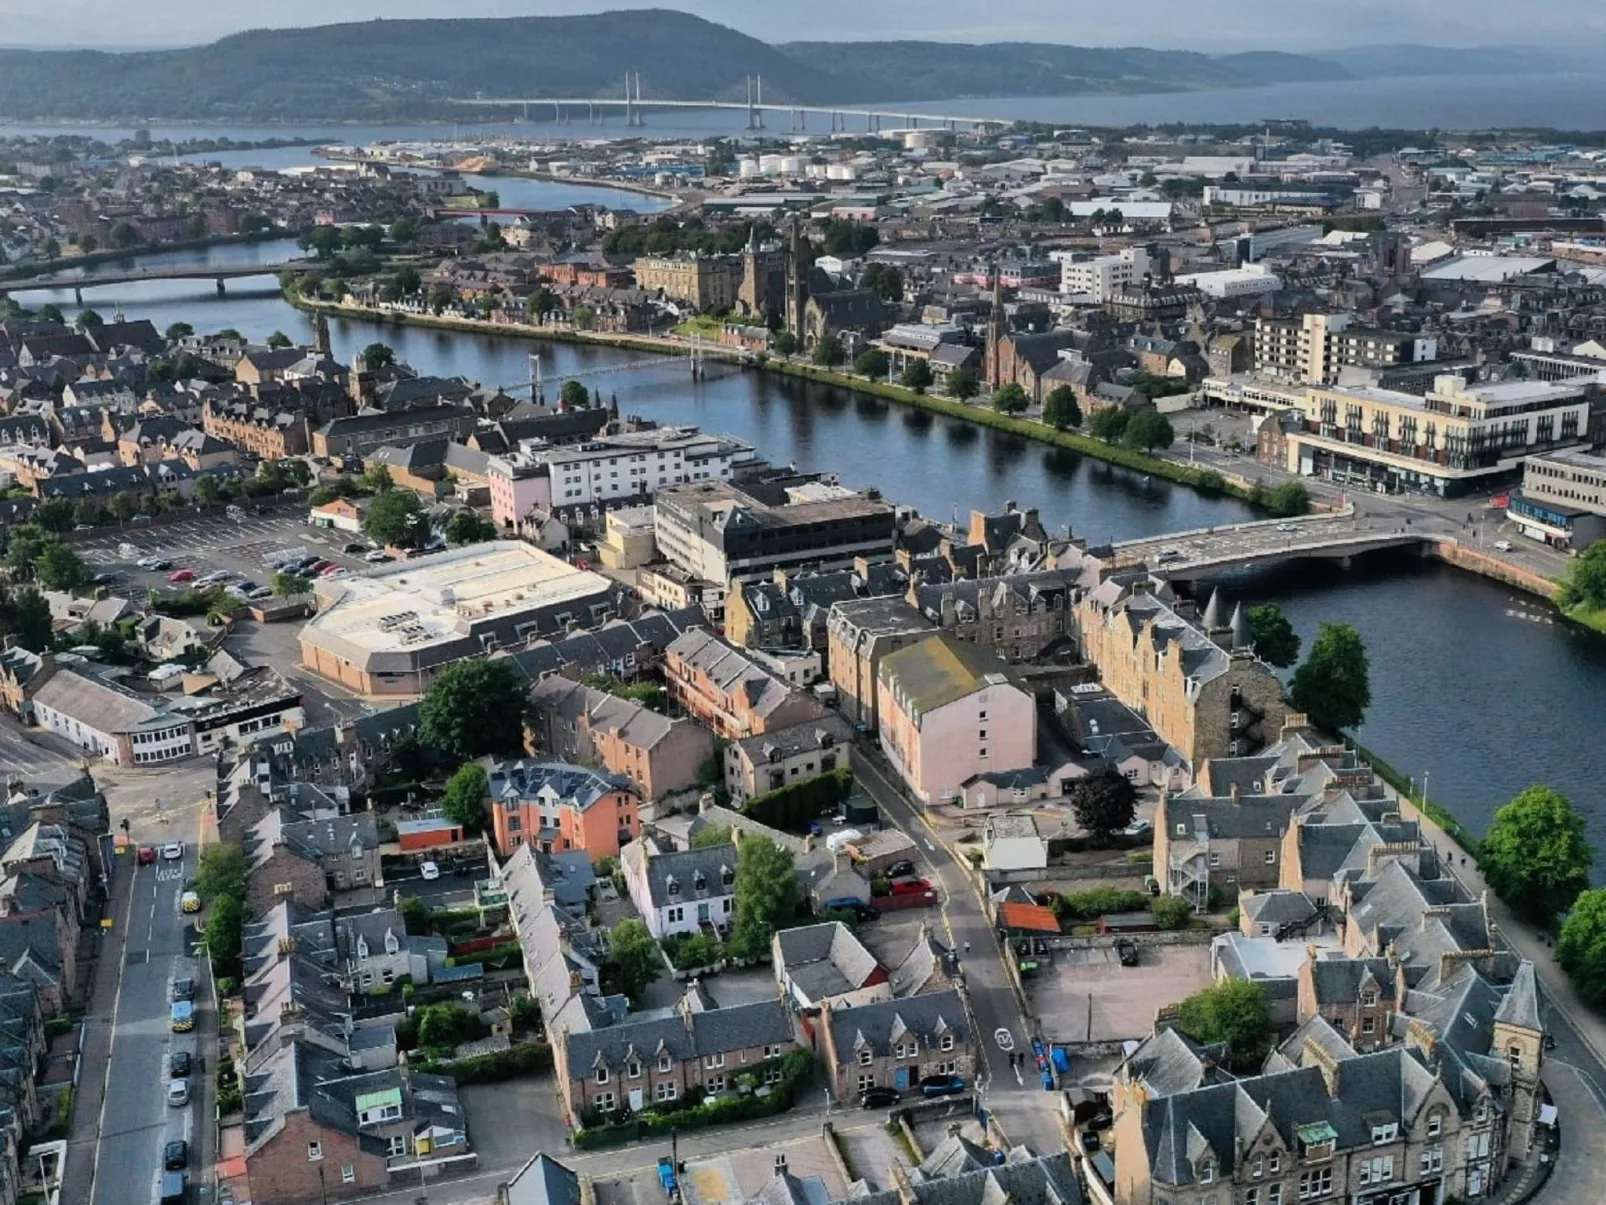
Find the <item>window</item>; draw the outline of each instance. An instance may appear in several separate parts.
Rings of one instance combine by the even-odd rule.
[[[1396,1122],[1375,1124],[1372,1128],[1372,1140],[1375,1145],[1385,1144],[1396,1140],[1399,1128]]]
[[[671,1101],[676,1099],[678,1095],[678,1085],[672,1081],[664,1081],[657,1084],[654,1091],[655,1099],[659,1101]]]
[[[1443,1146],[1436,1144],[1429,1147],[1424,1148],[1421,1154],[1420,1166],[1422,1174],[1429,1174],[1441,1172],[1443,1164]]]
[[[870,1048],[864,1047],[859,1050],[858,1055],[858,1061],[861,1066],[869,1066],[873,1061],[873,1053]]]
[[[1264,1174],[1264,1160],[1262,1156],[1256,1155],[1253,1159],[1251,1165],[1251,1173],[1254,1178],[1258,1179]]]
[[[1243,1200],[1243,1205],[1259,1205],[1260,1201],[1260,1189],[1257,1187],[1250,1187],[1245,1192]]]
[[[1280,1173],[1280,1154],[1273,1153],[1268,1156],[1268,1174],[1275,1175]]]
[[[1185,822],[1178,822],[1176,825],[1176,836],[1181,837],[1185,837],[1187,834],[1187,826]]]
[[[1213,852],[1209,854],[1209,865],[1214,868],[1221,866],[1221,854]]]
[[[1268,865],[1273,865],[1276,861],[1276,850],[1267,850],[1264,855],[1264,862]]]
[[[875,1086],[875,1078],[873,1074],[860,1074],[858,1078],[858,1090],[862,1092]]]
[[[1427,1118],[1426,1133],[1429,1139],[1437,1138],[1442,1134],[1444,1116],[1441,1112],[1435,1111]]]
[[[945,1052],[954,1050],[955,1040],[951,1033],[944,1033],[940,1041],[940,1049]]]
[[[1362,993],[1361,1002],[1362,1006],[1368,1008],[1375,1007],[1378,1002],[1378,994],[1375,988],[1368,988]]]
[[[1212,1160],[1205,1160],[1199,1165],[1198,1174],[1199,1183],[1204,1184],[1209,1184],[1214,1182],[1215,1174],[1215,1166]]]
[[[1299,1188],[1299,1200],[1312,1200],[1327,1196],[1331,1193],[1333,1184],[1333,1170],[1330,1166],[1303,1172],[1300,1177]]]
[[[1371,1184],[1386,1184],[1394,1178],[1394,1157],[1390,1155],[1373,1157],[1359,1160],[1358,1182],[1362,1187]]]
[[[599,1066],[596,1070],[595,1075],[596,1084],[605,1084],[609,1082],[609,1069],[603,1066]]]
[[[323,1155],[321,1142],[310,1142],[307,1146],[307,1157],[310,1162],[322,1161]]]
[[[784,1072],[779,1068],[770,1068],[765,1071],[764,1076],[764,1082],[768,1085],[779,1084],[784,1078]]]
[[[595,1099],[595,1107],[602,1112],[610,1112],[614,1111],[616,1107],[614,1094],[611,1091],[598,1094]]]
[[[347,1184],[354,1183],[356,1178],[355,1167],[353,1164],[341,1164],[341,1182]]]
[[[705,1066],[711,1068],[719,1068],[724,1066],[724,1053],[716,1053],[706,1056],[705,1061]]]
[[[393,1157],[400,1157],[407,1154],[407,1138],[403,1135],[391,1136],[388,1142],[388,1156]]]
[[[640,1062],[632,1060],[627,1065],[627,1075],[633,1079],[641,1077],[643,1069]]]
[[[1268,1186],[1267,1205],[1282,1205],[1283,1191],[1283,1185],[1278,1183]]]
[[[1522,1060],[1522,1051],[1520,1046],[1514,1044],[1508,1047],[1508,1062],[1512,1068],[1520,1068]]]
[[[1366,1017],[1361,1019],[1361,1033],[1365,1035],[1370,1035],[1374,1033],[1375,1029],[1375,1019],[1371,1017]]]
[[[767,1059],[780,1055],[783,1051],[783,1047],[778,1044],[768,1044],[763,1047],[763,1057]]]
[[[671,1071],[673,1063],[671,1056],[666,1052],[659,1054],[657,1062],[657,1071],[664,1073]]]

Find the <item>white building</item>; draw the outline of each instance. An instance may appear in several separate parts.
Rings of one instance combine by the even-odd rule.
[[[1086,259],[1067,258],[1057,253],[1053,256],[1061,262],[1061,293],[1087,295],[1096,303],[1105,303],[1117,292],[1140,282],[1151,271],[1151,262],[1147,250],[1141,247],[1129,247],[1116,254]]]
[[[1048,863],[1048,844],[1040,835],[1034,817],[1028,815],[990,815],[985,824],[983,834],[983,866],[990,870],[1044,870]]]
[[[620,863],[631,898],[654,939],[676,934],[695,934],[710,926],[723,932],[733,924],[735,871],[738,859],[734,843],[675,852],[660,852],[650,840],[628,842],[621,851]]]
[[[1261,265],[1250,265],[1245,267],[1180,275],[1175,278],[1175,284],[1194,287],[1207,296],[1220,299],[1263,295],[1282,289],[1282,278]]]

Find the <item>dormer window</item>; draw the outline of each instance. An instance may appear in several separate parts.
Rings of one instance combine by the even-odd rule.
[[[950,1033],[944,1033],[940,1040],[940,1049],[945,1052],[953,1051],[955,1044],[954,1036]]]
[[[673,1062],[671,1056],[668,1052],[663,1052],[659,1054],[657,1062],[657,1070],[662,1073],[667,1073],[672,1070]]]
[[[595,1081],[598,1085],[609,1083],[609,1071],[607,1067],[603,1066],[598,1066],[595,1072]]]
[[[1376,989],[1372,988],[1368,988],[1362,994],[1361,1003],[1363,1007],[1371,1008],[1376,1006],[1378,1002],[1378,993]]]
[[[399,952],[399,941],[394,933],[387,932],[385,941],[385,945],[387,954],[393,955]]]
[[[868,1046],[861,1048],[858,1052],[858,1061],[861,1066],[868,1066],[872,1064],[873,1060],[873,1052]]]
[[[722,885],[728,888],[732,886],[734,882],[734,872],[730,867],[722,865],[720,870]]]
[[[1198,1168],[1198,1180],[1200,1184],[1210,1184],[1214,1182],[1215,1176],[1215,1165],[1213,1161],[1208,1159],[1201,1162]]]
[[[1436,1111],[1429,1115],[1426,1125],[1426,1136],[1431,1139],[1439,1138],[1442,1132],[1444,1116],[1442,1112]]]
[[[1375,1123],[1372,1128],[1372,1141],[1375,1146],[1395,1141],[1398,1136],[1399,1128],[1397,1122]]]
[[[641,1063],[633,1060],[627,1064],[627,1075],[632,1079],[640,1078],[643,1070]]]
[[[707,882],[705,874],[700,870],[694,873],[694,890],[701,894],[707,890]]]
[[[1513,1044],[1508,1047],[1508,1062],[1513,1069],[1520,1069],[1522,1061],[1522,1050],[1520,1046]]]
[[[666,883],[667,894],[672,898],[678,898],[681,894],[679,882],[671,876]]]

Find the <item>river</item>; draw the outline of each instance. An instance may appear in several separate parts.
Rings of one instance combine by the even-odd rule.
[[[1496,807],[1533,782],[1545,781],[1569,793],[1586,813],[1595,845],[1606,851],[1606,811],[1596,774],[1606,680],[1606,640],[1566,626],[1546,604],[1470,574],[1409,557],[1366,560],[1348,572],[1320,562],[1236,577],[1222,583],[1233,597],[1281,603],[1308,645],[1322,619],[1354,623],[1372,655],[1374,701],[1360,738],[1407,775],[1428,774],[1431,795],[1481,832]],[[940,519],[1009,501],[1037,507],[1052,530],[1066,526],[1095,542],[1237,521],[1249,516],[1241,502],[1212,498],[1038,444],[808,382],[714,364],[705,381],[692,382],[684,362],[601,347],[546,343],[341,319],[330,326],[335,354],[345,360],[366,343],[382,339],[418,370],[509,386],[529,381],[531,351],[541,353],[544,378],[553,385],[572,372],[617,398],[622,412],[728,432],[750,441],[772,461],[837,472],[846,484],[879,487],[889,499]],[[229,281],[227,298],[217,298],[210,282],[150,282],[93,289],[85,297],[100,313],[150,317],[160,327],[182,319],[202,331],[231,326],[259,341],[276,329],[308,343],[312,321],[280,298],[273,276]],[[141,262],[271,263],[297,254],[292,241],[142,257]],[[72,293],[18,293],[30,307],[51,300],[72,314]]]

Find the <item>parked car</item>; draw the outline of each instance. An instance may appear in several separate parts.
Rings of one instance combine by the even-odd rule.
[[[957,1094],[965,1090],[964,1080],[956,1075],[936,1075],[923,1078],[920,1082],[920,1091],[927,1097],[938,1097]]]
[[[181,1171],[168,1171],[161,1175],[159,1205],[186,1205],[188,1195],[187,1176]]]
[[[213,570],[196,579],[201,585],[214,585],[230,580],[234,575],[226,570]]]
[[[171,583],[195,582],[197,575],[192,569],[182,568],[169,575],[168,580]]]
[[[438,864],[433,861],[425,861],[420,868],[421,877],[427,881],[434,881],[439,879],[441,872]]]
[[[272,588],[265,586],[261,586],[249,591],[246,597],[251,600],[259,600],[271,597],[273,593]]]
[[[183,1107],[189,1105],[190,1095],[189,1079],[170,1080],[167,1095],[168,1105],[172,1107]]]
[[[392,561],[393,559],[390,555],[382,550],[377,549],[367,553],[363,557],[364,561],[372,564],[387,563]]]
[[[1125,967],[1134,967],[1139,965],[1139,956],[1137,946],[1130,939],[1122,938],[1117,940],[1114,947],[1121,965]]]
[[[889,1087],[871,1087],[861,1092],[859,1100],[862,1109],[871,1109],[889,1107],[898,1104],[901,1098],[900,1094],[896,1089]]]
[[[1513,546],[1509,540],[1498,540],[1493,543],[1493,546],[1496,550],[1504,552],[1510,552]]]
[[[168,842],[162,847],[161,854],[164,861],[180,860],[184,857],[185,847],[182,841]]]
[[[164,1150],[164,1169],[170,1171],[180,1171],[187,1168],[188,1160],[188,1146],[186,1140],[178,1139],[166,1143]]]
[[[1158,563],[1165,564],[1183,559],[1183,554],[1180,550],[1173,548],[1169,548],[1160,552],[1157,558]]]
[[[170,995],[173,1002],[184,1002],[193,1001],[194,995],[194,979],[185,977],[183,978],[176,978],[173,982]]]
[[[307,571],[316,574],[320,574],[329,569],[335,567],[335,563],[324,559],[319,559],[314,561],[311,565],[307,567]]]
[[[194,1029],[194,1009],[192,1001],[175,1001],[170,1008],[170,1029],[174,1032],[188,1032]]]
[[[151,846],[140,846],[137,852],[137,861],[139,865],[147,865],[154,864],[157,860],[157,851],[155,847]]]
[[[352,542],[344,545],[342,550],[345,554],[352,555],[364,554],[370,550],[370,545],[365,542]]]
[[[1087,1130],[1082,1130],[1079,1136],[1079,1143],[1084,1153],[1091,1154],[1098,1153],[1102,1148],[1102,1142],[1099,1133]]]
[[[169,1057],[169,1073],[171,1078],[188,1078],[191,1072],[192,1062],[192,1057],[189,1051],[178,1050],[171,1053]]]
[[[1150,835],[1153,827],[1149,820],[1136,820],[1123,831],[1126,836],[1135,838]]]
[[[820,912],[840,911],[850,913],[861,922],[875,919],[879,914],[874,907],[853,897],[840,897],[824,901],[820,906]]]
[[[891,895],[924,895],[933,889],[927,880],[921,879],[897,881],[891,884]]]
[[[893,863],[886,869],[885,873],[889,879],[896,879],[916,876],[917,872],[913,862],[905,859]]]
[[[201,901],[199,895],[194,891],[184,891],[181,896],[180,904],[182,913],[191,914],[199,912],[201,908]]]
[[[326,579],[335,577],[337,575],[343,574],[347,571],[343,567],[337,564],[332,564],[319,571],[319,576]]]

